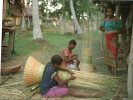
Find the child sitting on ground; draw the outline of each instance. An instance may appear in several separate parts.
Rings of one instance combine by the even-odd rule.
[[[45,71],[44,69],[42,80],[40,86],[40,91],[42,96],[47,97],[58,97],[63,96],[69,93],[70,94],[74,96],[81,97],[98,97],[102,95],[99,92],[97,93],[92,94],[88,93],[90,94],[86,93],[77,93],[67,88],[67,84],[69,80],[73,80],[77,77],[73,76],[74,73],[73,73],[67,69],[63,68],[60,67],[63,61],[64,60],[60,57],[62,56],[56,55],[55,55],[51,58],[51,62],[47,63],[45,67]],[[62,80],[58,77],[57,70],[59,70],[68,71],[71,75],[72,76],[68,79],[64,81],[60,81]]]
[[[61,57],[63,58],[63,62],[62,66],[64,66],[69,69],[72,69],[77,70],[75,69],[80,70],[79,67],[80,62],[78,58],[78,55],[77,54],[73,54],[72,50],[76,47],[77,42],[74,40],[70,40],[68,45],[66,49],[65,47],[61,52]]]

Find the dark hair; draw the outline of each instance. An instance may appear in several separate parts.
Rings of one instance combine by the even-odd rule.
[[[106,11],[107,13],[107,9],[111,9],[113,12],[114,14],[115,10],[115,5],[111,4],[107,4],[109,5],[106,7]]]
[[[60,55],[54,55],[53,57],[52,55],[51,62],[52,64],[56,64],[60,65],[63,61],[63,60]]]
[[[74,39],[69,41],[69,46],[71,44],[76,45],[77,44],[75,40]]]

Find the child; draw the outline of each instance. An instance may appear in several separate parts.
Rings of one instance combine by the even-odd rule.
[[[44,71],[43,74],[42,80],[40,86],[40,91],[42,96],[47,97],[58,97],[63,96],[69,93],[70,94],[74,95],[72,96],[82,97],[86,97],[90,96],[93,97],[97,96],[101,96],[101,94],[97,93],[96,93],[92,95],[93,94],[81,93],[76,93],[71,90],[70,91],[67,87],[67,84],[69,80],[73,80],[77,77],[73,76],[73,73],[70,71],[66,69],[64,69],[60,67],[62,62],[63,62],[62,58],[58,55],[54,55],[51,59],[51,62],[47,63]],[[66,81],[61,81],[59,77],[58,78],[57,70],[61,70],[68,71],[71,75],[70,79],[64,80]]]
[[[79,58],[78,60],[78,55],[77,54],[73,54],[72,51],[75,47],[77,43],[76,42],[75,40],[70,40],[67,48],[64,48],[61,53],[61,55],[63,59],[63,65],[61,66],[65,66],[69,69],[75,69],[80,70],[78,66],[80,63]]]

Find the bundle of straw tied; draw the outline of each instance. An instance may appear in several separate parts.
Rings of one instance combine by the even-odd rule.
[[[119,82],[117,78],[115,77],[110,76],[105,74],[91,73],[89,73],[82,71],[71,70],[75,73],[76,79],[74,80],[69,81],[69,85],[67,86],[72,87],[78,87],[88,89],[102,91],[110,95],[113,92],[117,90],[119,86]],[[34,84],[38,84],[41,80],[43,73],[43,72],[45,69],[45,65],[41,63],[31,56],[30,56],[27,61],[25,66],[24,73],[24,81],[27,86],[30,86]],[[66,72],[60,71],[58,71],[58,74],[61,79],[64,80],[70,77],[70,74]]]

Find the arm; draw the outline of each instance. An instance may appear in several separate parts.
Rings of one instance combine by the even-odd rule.
[[[78,57],[74,56],[70,58],[68,56],[64,56],[64,60],[66,63],[69,62],[74,61],[72,60],[77,59],[77,58]]]
[[[77,57],[73,55],[71,57],[70,53],[71,53],[68,49],[64,49],[62,52],[62,56],[65,63],[71,62],[75,59],[77,59]]]
[[[100,25],[99,30],[102,30],[100,31],[105,32],[105,29],[101,26]]]
[[[59,84],[57,85],[62,86],[68,83],[69,80],[73,80],[77,77],[73,76],[72,76],[68,79],[64,81],[61,81],[57,73],[56,73],[53,78],[54,78],[54,80]]]
[[[66,71],[72,75],[73,74],[75,74],[70,70],[65,68],[59,67],[58,70],[65,71]]]

